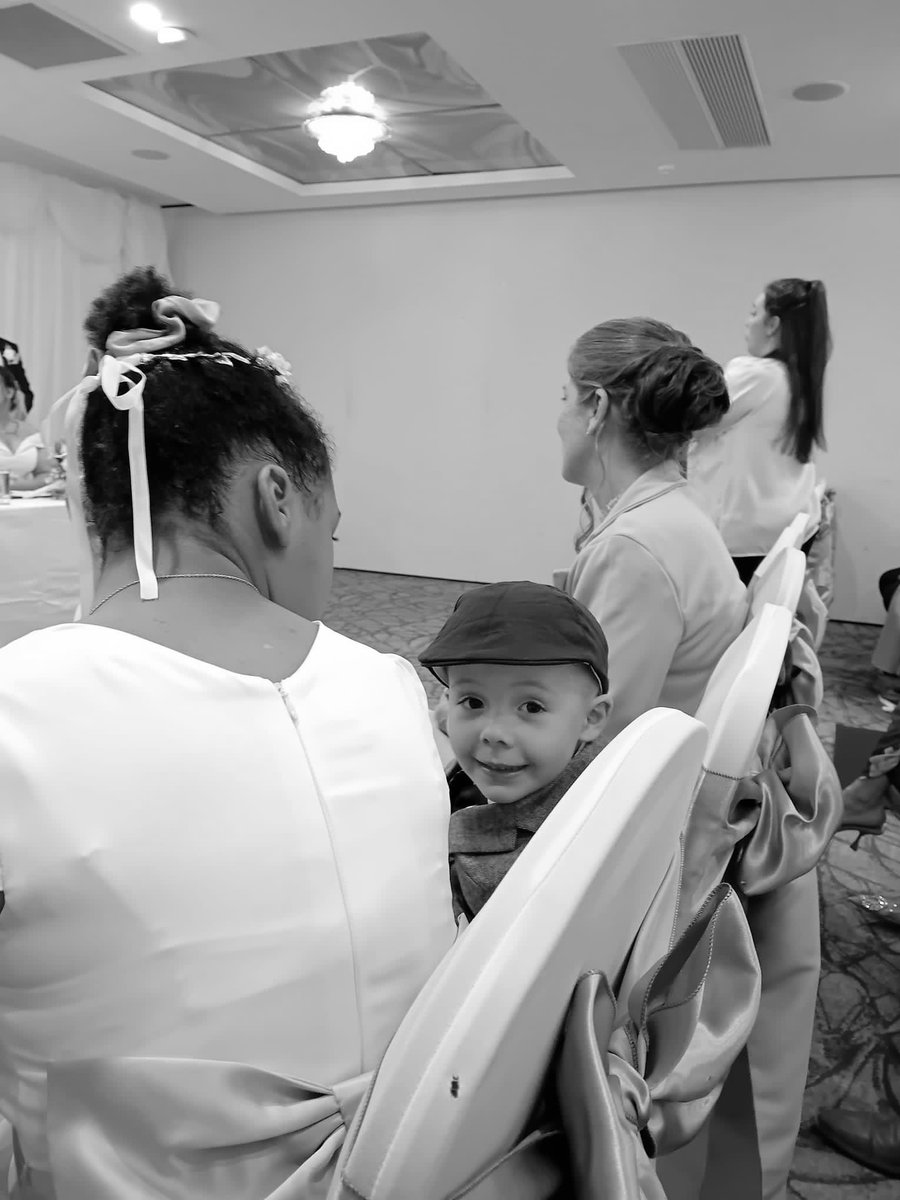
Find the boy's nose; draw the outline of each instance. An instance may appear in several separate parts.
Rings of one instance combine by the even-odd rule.
[[[508,732],[503,721],[493,718],[482,727],[481,734],[481,740],[487,743],[508,742]]]

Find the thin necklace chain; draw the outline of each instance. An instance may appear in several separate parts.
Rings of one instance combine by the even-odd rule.
[[[205,578],[229,580],[243,583],[258,591],[254,584],[248,579],[232,575],[216,573],[180,573],[157,576],[159,581],[174,579],[194,579]],[[139,585],[140,580],[134,580],[120,587],[108,595],[91,609],[88,615],[92,615],[102,606],[117,595],[130,588]]]
[[[604,520],[609,514],[621,498],[624,493],[622,492],[616,495],[601,509],[599,509],[598,516],[600,520]]]

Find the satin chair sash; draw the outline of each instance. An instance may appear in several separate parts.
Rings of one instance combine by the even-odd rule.
[[[734,868],[732,881],[749,897],[770,892],[805,874],[817,864],[842,819],[842,794],[837,774],[813,725],[811,709],[794,705],[769,715],[760,741],[757,770],[741,780],[706,771],[689,816],[684,842],[684,859],[679,922],[688,921],[704,895]]]
[[[712,894],[669,953],[645,975],[628,997],[626,1017],[616,1018],[616,1000],[604,976],[592,973],[580,979],[567,1016],[557,1074],[559,1100],[571,1156],[573,1196],[578,1200],[665,1200],[652,1160],[688,1143],[706,1122],[731,1067],[747,1040],[755,1022],[760,998],[759,966],[742,906],[731,888],[723,884]]]

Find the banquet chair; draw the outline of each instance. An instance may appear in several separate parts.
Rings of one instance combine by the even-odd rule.
[[[708,729],[708,739],[703,759],[703,773],[687,819],[678,929],[682,928],[711,889],[723,879],[743,827],[726,832],[725,825],[736,786],[752,769],[793,625],[790,612],[782,606],[766,603],[724,654],[708,683],[695,716]]]
[[[804,585],[806,570],[806,560],[801,550],[787,545],[774,557],[765,571],[754,575],[748,588],[748,610],[750,618],[757,616],[766,604],[778,605],[787,609],[791,616],[795,615]]]
[[[554,1055],[563,1020],[577,984],[600,973],[612,985],[621,980],[635,936],[663,883],[679,873],[679,839],[700,768],[707,735],[701,724],[680,712],[656,709],[635,720],[595,758],[552,811],[488,901],[425,986],[390,1044],[343,1148],[329,1198],[379,1200],[419,1197],[441,1200],[463,1195],[472,1200],[514,1195],[521,1198],[553,1194],[553,1182],[533,1154],[540,1142],[521,1141]],[[493,1167],[503,1174],[503,1190]]]
[[[799,513],[789,524],[778,537],[768,553],[756,568],[755,576],[765,575],[772,563],[784,549],[791,548],[800,550],[806,540],[805,536],[809,521],[808,513]]]
[[[805,706],[796,706],[768,715],[772,694],[795,624],[788,609],[766,603],[724,656],[712,677],[696,715],[710,729],[703,775],[686,827],[678,928],[684,925],[712,885],[728,878],[743,896],[763,975],[760,1014],[744,1053],[733,1068],[707,1131],[658,1168],[670,1200],[711,1200],[728,1190],[733,1200],[782,1195],[799,1124],[819,973],[818,891],[815,867],[839,820],[840,788]],[[744,1163],[737,1192],[732,1184],[736,1159]],[[781,554],[802,554],[789,548]]]
[[[751,771],[791,632],[792,616],[783,606],[765,604],[720,660],[707,685],[695,717],[706,726],[709,735],[703,761],[703,769],[686,824],[680,894],[674,934],[686,928],[707,892],[724,878],[731,867],[736,846],[749,827],[747,821],[730,822],[732,804],[740,780]],[[660,1162],[659,1172],[669,1200],[698,1200],[707,1166],[709,1128],[692,1143]],[[736,1141],[735,1160],[749,1167],[736,1182],[738,1197],[752,1197],[759,1177],[758,1154],[749,1137],[742,1143]]]

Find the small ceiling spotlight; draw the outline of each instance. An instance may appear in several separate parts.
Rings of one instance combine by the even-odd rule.
[[[793,97],[798,100],[812,102],[820,102],[835,99],[845,94],[849,90],[848,85],[838,81],[822,81],[809,83],[796,87],[792,93]]]
[[[179,27],[164,25],[157,30],[157,40],[160,45],[165,45],[181,43],[187,40],[189,35],[189,31]]]

